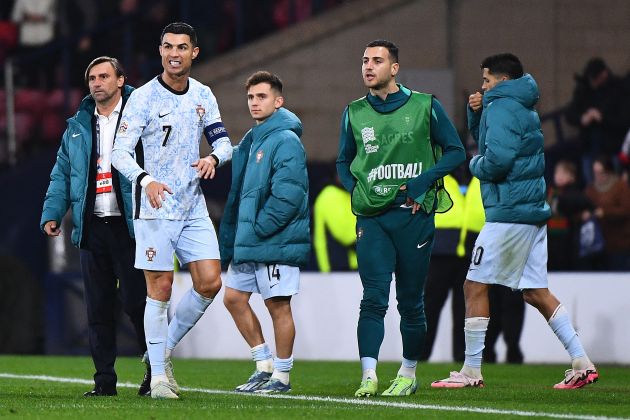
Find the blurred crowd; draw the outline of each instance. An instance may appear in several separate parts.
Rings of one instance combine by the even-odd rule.
[[[575,86],[572,98],[564,112],[565,120],[577,129],[579,135],[572,141],[566,141],[548,155],[548,166],[553,169],[553,176],[548,181],[548,199],[553,211],[553,217],[549,224],[549,269],[561,271],[570,270],[601,270],[630,271],[630,190],[629,185],[630,157],[630,75],[621,78],[613,73],[602,58],[592,58],[586,64],[581,74],[575,75]]]
[[[4,81],[4,62],[11,57],[16,91],[16,134],[20,156],[30,155],[35,150],[57,143],[65,125],[64,120],[77,106],[85,91],[83,72],[93,58],[100,55],[109,55],[119,58],[126,70],[129,83],[138,87],[161,71],[160,59],[157,50],[159,35],[166,24],[175,21],[186,21],[196,28],[201,48],[201,60],[206,59],[301,21],[338,4],[344,0],[260,0],[256,1],[234,0],[116,0],[108,1],[86,0],[2,0],[0,7],[0,141],[6,133],[6,119]],[[6,150],[0,150],[0,166],[6,162]]]
[[[0,60],[10,55],[17,56],[20,62],[26,64],[19,72],[21,85],[46,89],[58,86],[65,75],[59,74],[66,69],[58,66],[61,52],[70,52],[73,72],[68,78],[69,84],[81,87],[82,72],[95,54],[120,57],[129,73],[129,81],[133,84],[141,84],[155,75],[160,69],[159,59],[155,53],[160,32],[167,23],[180,20],[188,22],[195,27],[206,58],[233,48],[300,21],[342,2],[342,0],[259,0],[255,2],[240,0],[210,1],[188,0],[124,0],[108,1],[86,0],[3,0],[0,12]]]

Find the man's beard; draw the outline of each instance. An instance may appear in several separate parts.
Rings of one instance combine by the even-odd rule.
[[[389,80],[383,81],[385,80],[380,80],[380,81],[375,79],[375,80],[372,81],[372,83],[376,82],[377,83],[371,86],[366,85],[369,89],[376,90],[381,90],[387,87],[388,86],[390,81]]]

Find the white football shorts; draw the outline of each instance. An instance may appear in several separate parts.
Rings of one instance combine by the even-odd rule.
[[[299,289],[300,270],[299,267],[277,264],[252,263],[229,264],[225,285],[238,291],[257,293],[261,295],[264,300],[274,297],[281,297],[292,296],[298,293]]]
[[[486,284],[499,284],[515,289],[548,288],[547,269],[547,230],[546,225],[540,226],[523,224],[503,223],[485,223],[475,243],[468,272],[467,279]]]
[[[137,219],[133,221],[136,240],[136,250],[135,267],[139,269],[157,271],[172,271],[174,267],[173,255],[176,255],[181,264],[185,264],[196,261],[208,259],[220,260],[219,248],[215,229],[209,217],[196,218],[198,219],[182,220],[152,219]]]

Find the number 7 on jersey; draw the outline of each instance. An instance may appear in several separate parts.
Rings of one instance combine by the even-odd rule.
[[[172,130],[172,126],[170,125],[164,125],[162,128],[165,133],[165,136],[163,141],[162,146],[165,147],[168,140],[170,136]]]

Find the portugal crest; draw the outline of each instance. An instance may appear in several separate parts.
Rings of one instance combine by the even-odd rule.
[[[127,131],[128,127],[128,123],[125,121],[124,121],[119,125],[118,134],[123,134]]]
[[[259,163],[261,160],[263,156],[263,152],[264,151],[260,150],[256,153],[256,163]]]
[[[201,104],[198,104],[196,108],[196,112],[199,118],[199,124],[200,126],[203,122],[203,118],[205,114],[205,108],[202,107]]]
[[[148,247],[150,248],[147,248],[145,253],[147,258],[148,263],[149,262],[153,262],[154,257],[157,255],[157,251],[152,247]]]

